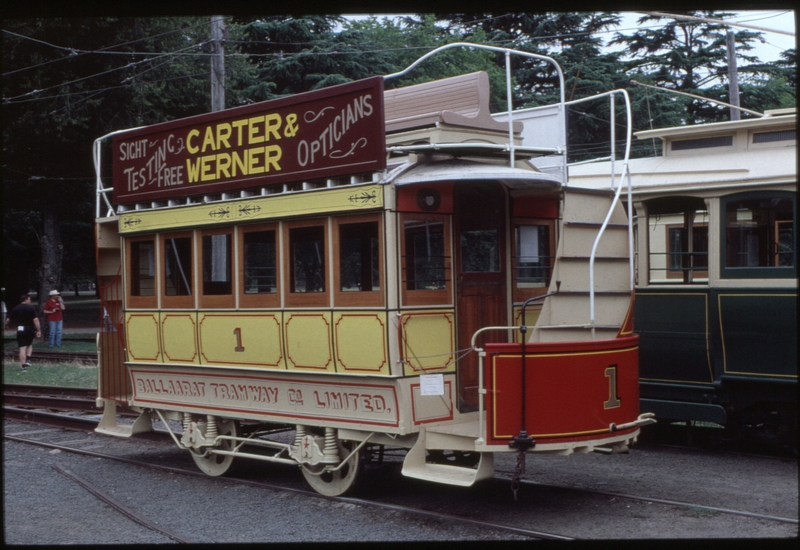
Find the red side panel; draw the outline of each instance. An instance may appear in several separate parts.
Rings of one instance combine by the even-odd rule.
[[[526,390],[525,430],[538,444],[572,441],[596,440],[612,435],[610,426],[624,424],[636,420],[639,414],[638,335],[610,340],[527,344],[525,362]],[[522,389],[521,348],[520,344],[485,344],[487,353],[485,375],[488,444],[506,444],[521,431]]]

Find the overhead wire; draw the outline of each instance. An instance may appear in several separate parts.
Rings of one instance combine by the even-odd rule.
[[[113,49],[185,31],[187,27],[177,29],[95,50],[86,50],[53,44],[4,29],[3,32],[25,39],[40,43],[56,49],[71,52],[68,56],[29,67],[17,69],[3,74],[5,76],[36,68],[59,61],[71,59],[78,55],[98,54],[136,56],[153,56],[147,59],[128,63],[119,67],[41,89],[33,90],[24,94],[3,99],[3,103],[15,103],[29,100],[29,96],[108,74],[112,72],[134,67],[164,57],[194,56],[199,57],[211,57],[210,53],[189,51],[202,46],[205,42],[195,44],[170,52],[127,52],[111,51]],[[367,53],[380,53],[396,51],[407,51],[413,49],[430,49],[430,47],[420,46],[419,47],[381,48],[372,50],[311,52],[288,53],[284,52],[266,53],[247,53],[233,52],[224,54],[228,58],[241,57],[247,58],[303,56],[360,55]],[[591,32],[587,31],[557,35],[540,36],[528,39],[537,42],[545,42],[549,40],[559,40],[593,34],[602,34],[619,31],[619,29]],[[315,43],[284,43],[265,41],[226,40],[226,43],[286,46],[307,46]],[[123,80],[123,85],[140,75],[136,75]],[[43,97],[34,99],[52,99],[65,93],[61,92],[58,96]],[[202,22],[187,28],[204,26],[208,23]],[[514,42],[510,39],[495,42],[497,43]],[[505,17],[513,14],[504,14],[494,18]],[[111,86],[106,89],[115,89],[119,86]],[[579,85],[575,90],[581,90]]]

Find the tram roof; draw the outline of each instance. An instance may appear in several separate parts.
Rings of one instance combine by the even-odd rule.
[[[639,139],[689,137],[694,137],[698,135],[711,134],[742,129],[757,129],[766,130],[771,127],[784,126],[788,124],[796,125],[796,109],[791,107],[786,109],[768,110],[764,117],[738,120],[733,120],[685,126],[681,126],[639,131],[633,134]]]
[[[675,192],[706,190],[739,186],[796,184],[797,176],[796,137],[793,132],[796,122],[796,109],[769,112],[764,118],[722,122],[638,132],[636,136],[640,139],[659,138],[663,140],[661,156],[629,160],[632,188],[640,193],[669,190]],[[569,182],[574,186],[598,189],[610,189],[610,161],[569,166]],[[618,159],[614,166],[618,182],[624,163]],[[755,141],[756,135],[768,138]],[[675,144],[687,144],[676,148]]]
[[[561,183],[556,177],[531,169],[516,168],[505,165],[485,163],[480,163],[464,159],[449,159],[420,164],[407,163],[410,168],[396,170],[401,173],[393,179],[393,183],[398,186],[449,181],[495,181],[503,184],[512,189],[531,188],[555,188],[560,187]]]

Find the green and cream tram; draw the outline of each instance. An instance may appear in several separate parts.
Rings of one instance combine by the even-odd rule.
[[[635,331],[640,335],[641,407],[664,419],[709,422],[748,432],[796,449],[797,403],[797,192],[796,109],[783,109],[745,120],[643,131],[635,136],[662,153],[652,157],[631,160],[632,200],[637,232],[637,269]],[[605,175],[610,168],[607,163],[569,167],[572,185],[606,189]]]

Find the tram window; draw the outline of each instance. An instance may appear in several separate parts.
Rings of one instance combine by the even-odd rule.
[[[402,283],[402,301],[406,305],[448,304],[452,302],[451,288],[450,227],[450,218],[444,215],[434,214],[409,214],[403,214],[401,219]]]
[[[548,225],[517,225],[516,230],[516,279],[518,288],[538,288],[545,287],[549,284],[551,267],[550,242],[550,229]]]
[[[787,193],[776,193],[767,196],[763,192],[730,197],[721,199],[724,216],[723,238],[724,254],[722,268],[722,277],[794,277],[796,270],[795,258],[796,236],[794,232],[795,204],[794,196]]]
[[[466,272],[496,272],[500,271],[499,261],[498,238],[498,233],[496,229],[479,229],[481,230],[461,231],[460,235],[461,245],[461,258],[462,270]]]
[[[342,292],[380,291],[379,246],[378,222],[372,222],[343,224],[339,225],[339,285]]]
[[[290,264],[291,271],[290,278],[290,292],[295,293],[320,293],[325,292],[325,232],[323,226],[312,226],[308,227],[298,227],[290,229],[289,235],[291,255]]]
[[[444,223],[427,221],[407,220],[404,223],[405,236],[406,268],[406,282],[408,290],[440,290],[445,289],[446,282],[444,244]]]
[[[648,205],[649,284],[666,283],[705,283],[708,279],[708,258],[709,248],[708,225],[708,215],[703,199],[695,197],[667,197],[652,200]]]
[[[683,278],[683,273],[689,270],[694,278],[707,278],[708,264],[708,225],[695,223],[692,228],[692,247],[689,247],[688,239],[689,229],[685,226],[667,226],[668,241],[667,246],[667,254],[668,264],[666,278]]]
[[[192,237],[180,237],[176,238],[164,238],[165,281],[164,292],[165,296],[190,296],[192,293]]]
[[[202,240],[203,278],[203,295],[232,295],[231,264],[231,233],[221,234],[203,235]]]
[[[130,292],[131,296],[155,296],[155,243],[151,240],[145,241],[136,241],[130,243]]]
[[[244,294],[275,294],[277,290],[276,253],[275,231],[252,231],[244,233]]]

